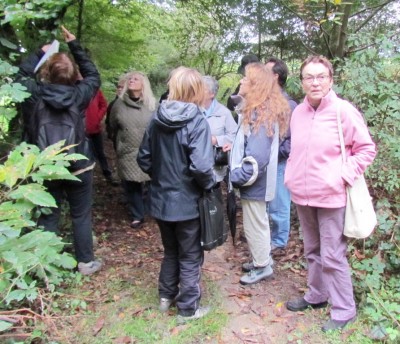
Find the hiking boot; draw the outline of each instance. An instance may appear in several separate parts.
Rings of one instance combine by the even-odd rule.
[[[286,308],[291,311],[295,311],[294,312],[306,310],[309,306],[310,307],[314,309],[317,309],[326,307],[328,303],[325,300],[325,302],[313,304],[308,302],[302,297],[297,299],[288,301],[286,304]]]
[[[250,271],[255,269],[253,261],[249,262],[246,262],[242,264],[242,271],[245,272],[250,272]],[[270,262],[270,264],[268,264],[272,267],[274,264],[274,262],[271,257]]]
[[[241,277],[240,279],[240,283],[244,285],[254,284],[273,275],[273,271],[271,265],[267,265],[266,267],[258,267],[253,269],[249,272]]]
[[[324,324],[321,328],[323,332],[339,330],[354,322],[356,318],[356,316],[346,321],[344,321],[331,319]]]
[[[178,313],[177,320],[177,324],[183,324],[187,322],[187,321],[196,320],[201,318],[205,316],[210,312],[211,308],[209,306],[205,306],[203,307],[199,307],[195,312],[193,315],[189,316],[179,315]]]
[[[90,275],[100,270],[102,266],[102,263],[99,261],[95,260],[87,263],[80,262],[78,265],[78,271],[83,275]]]
[[[160,312],[162,312],[163,313],[168,311],[171,306],[175,303],[175,299],[161,298],[160,297],[159,308]]]

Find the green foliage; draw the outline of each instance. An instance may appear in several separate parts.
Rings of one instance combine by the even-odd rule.
[[[399,85],[400,77],[400,54],[395,51],[395,43],[383,37],[376,41],[374,48],[356,53],[339,68],[340,77],[338,81],[339,85],[339,92],[357,106],[364,114],[372,135],[377,145],[379,152],[372,166],[367,170],[376,194],[380,198],[387,197],[391,204],[392,209],[398,214],[400,202],[400,195],[398,191],[400,186],[400,148],[398,144],[400,111],[400,89]],[[356,37],[351,40],[353,46],[358,46],[365,43],[362,39]]]
[[[0,302],[0,306],[8,305],[12,302],[20,302],[26,300],[33,301],[38,295],[38,287],[46,287],[48,291],[53,291],[55,286],[61,283],[66,275],[65,269],[71,269],[76,266],[76,262],[71,255],[63,252],[64,242],[53,233],[37,230],[34,213],[38,207],[57,207],[54,199],[46,190],[43,184],[46,180],[64,179],[69,180],[80,180],[68,172],[69,161],[85,158],[79,155],[67,155],[68,147],[62,148],[63,142],[59,142],[41,152],[38,147],[22,143],[11,152],[4,163],[0,165]]]
[[[361,311],[371,322],[377,324],[373,336],[386,336],[394,342],[400,338],[400,304],[398,279],[400,270],[400,233],[399,229],[400,195],[399,189],[400,181],[400,153],[398,141],[400,126],[400,105],[399,98],[400,90],[399,86],[400,76],[400,55],[393,40],[381,37],[372,43],[371,49],[361,50],[343,61],[339,61],[337,81],[337,89],[339,93],[358,107],[365,116],[372,136],[377,146],[378,153],[373,164],[367,169],[367,174],[372,193],[375,199],[378,219],[378,225],[373,235],[363,242],[355,242],[351,249],[355,254],[351,261],[354,273],[354,284],[357,297],[361,300]],[[371,44],[370,37],[363,37],[359,35],[350,37],[350,48],[354,49],[365,44]]]
[[[21,1],[9,0],[3,0],[0,9],[0,13],[4,15],[0,23],[1,24],[11,23],[15,26],[20,26],[25,24],[27,20],[42,19],[47,19],[55,16],[55,12],[56,13],[71,2],[70,0],[51,0],[49,1],[39,0]]]
[[[11,133],[9,131],[9,123],[14,119],[17,114],[15,107],[15,103],[19,103],[29,96],[29,93],[26,92],[26,88],[19,84],[12,83],[11,76],[16,73],[18,68],[11,65],[0,58],[0,141],[8,141]]]

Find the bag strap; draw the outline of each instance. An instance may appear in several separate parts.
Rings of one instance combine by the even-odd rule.
[[[341,121],[340,104],[340,100],[337,107],[337,121],[339,134],[339,138],[341,149],[342,159],[344,164],[346,161],[346,157],[344,141],[342,125]]]

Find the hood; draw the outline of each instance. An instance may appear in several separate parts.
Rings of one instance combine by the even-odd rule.
[[[122,97],[122,101],[124,102],[126,106],[131,107],[138,109],[142,108],[143,102],[140,98],[140,100],[135,100],[131,98],[130,98],[128,93],[124,93]]]
[[[49,85],[44,85],[41,92],[41,96],[44,102],[48,104],[52,107],[56,109],[64,109],[70,107],[74,102],[74,87],[70,86],[63,85],[47,84]]]
[[[155,120],[156,125],[160,127],[166,131],[171,131],[179,129],[185,126],[189,122],[198,114],[201,112],[198,106],[192,103],[188,103],[177,101],[167,101],[162,102],[160,106],[156,115]]]

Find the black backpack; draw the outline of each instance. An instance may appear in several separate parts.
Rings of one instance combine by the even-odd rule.
[[[28,130],[28,142],[36,145],[42,150],[62,140],[66,140],[64,146],[75,145],[68,150],[68,154],[77,153],[84,155],[90,159],[91,153],[88,140],[85,134],[85,118],[80,113],[78,107],[74,104],[67,108],[63,109],[56,109],[41,99],[39,99],[34,108]],[[75,171],[87,166],[87,160],[80,160],[76,161],[72,161],[68,170]]]

